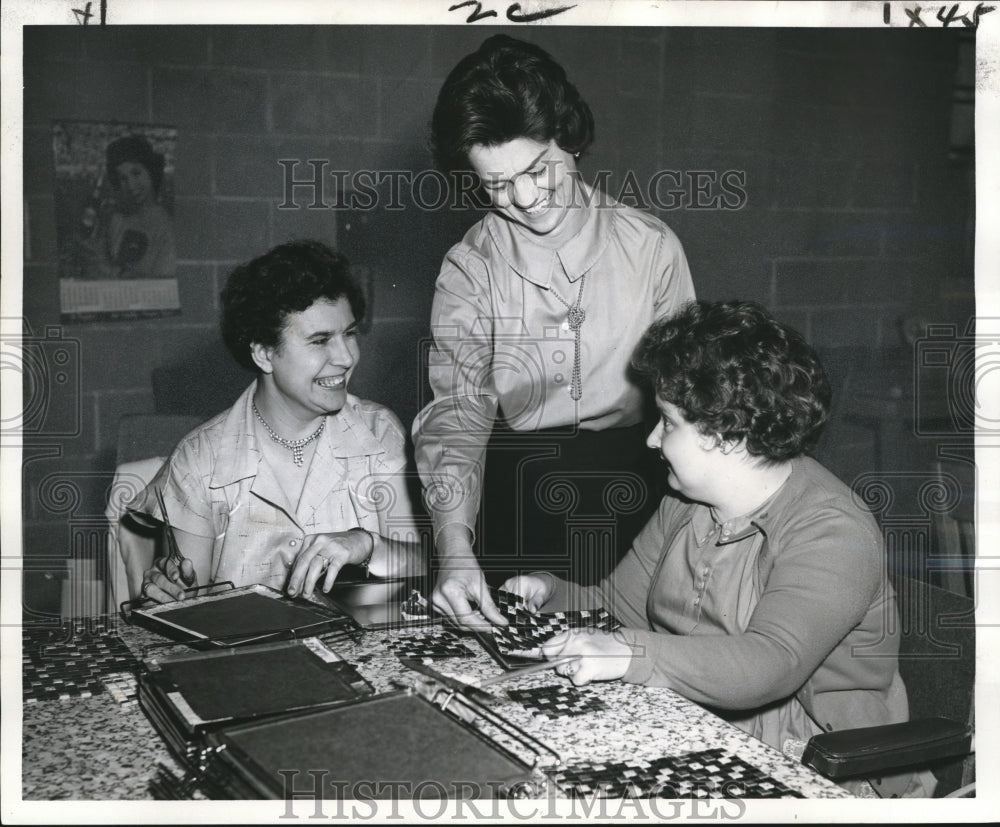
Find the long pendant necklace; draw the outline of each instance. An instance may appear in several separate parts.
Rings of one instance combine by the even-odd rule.
[[[318,438],[324,430],[326,418],[322,419],[316,431],[309,436],[298,440],[288,440],[279,436],[269,425],[262,416],[257,408],[256,403],[252,402],[253,412],[274,442],[292,451],[294,464],[301,467],[304,461],[303,448],[311,442]]]
[[[570,393],[572,399],[578,401],[582,395],[581,356],[581,343],[580,330],[586,318],[586,313],[581,305],[586,275],[581,277],[577,298],[574,304],[570,305],[554,288],[550,288],[553,294],[568,310],[567,322],[570,329],[574,334],[574,357]]]

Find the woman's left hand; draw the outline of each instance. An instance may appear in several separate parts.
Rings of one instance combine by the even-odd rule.
[[[632,648],[622,640],[620,634],[591,629],[574,629],[555,636],[541,646],[544,656],[550,660],[567,656],[578,655],[578,659],[557,667],[555,672],[570,679],[575,686],[587,685],[591,680],[611,680],[623,678],[628,668],[632,657]]]
[[[366,531],[351,530],[351,531],[310,535],[303,540],[302,546],[293,563],[286,589],[289,596],[310,595],[322,577],[322,590],[327,593],[332,587],[343,566],[349,564],[361,564],[368,558],[373,542],[372,536]]]

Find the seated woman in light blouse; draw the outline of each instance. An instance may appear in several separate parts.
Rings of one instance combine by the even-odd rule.
[[[634,361],[639,371],[652,377],[661,419],[647,440],[668,466],[668,482],[677,495],[666,496],[615,571],[596,586],[585,588],[542,572],[509,579],[503,586],[524,596],[531,608],[549,611],[602,606],[617,615],[626,628],[616,634],[578,630],[552,639],[545,647],[546,656],[576,654],[581,658],[557,669],[578,685],[612,679],[668,688],[719,711],[737,726],[779,750],[800,745],[819,732],[907,721],[907,695],[898,670],[898,628],[894,590],[886,579],[883,539],[873,516],[853,499],[850,489],[806,453],[816,442],[829,413],[830,389],[819,360],[804,340],[756,304],[692,302],[676,315],[653,323],[641,340]],[[917,793],[930,774],[905,774],[872,782],[879,795]]]
[[[162,602],[179,598],[188,586],[229,580],[238,585],[262,584],[307,598],[317,586],[328,592],[344,564],[361,565],[379,577],[423,574],[424,566],[405,483],[405,431],[396,416],[384,406],[352,396],[347,386],[360,355],[357,326],[364,313],[364,299],[343,257],[318,242],[300,241],[282,245],[234,270],[222,294],[222,332],[226,345],[241,364],[257,371],[257,378],[231,407],[183,437],[153,481],[131,504],[122,526],[144,514],[162,520],[154,489],[160,489],[184,561],[179,568],[161,558],[130,562],[143,567],[141,595]]]

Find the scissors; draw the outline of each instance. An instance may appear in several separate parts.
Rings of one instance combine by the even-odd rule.
[[[179,549],[167,512],[161,489],[157,488],[155,490],[158,505],[162,515],[165,528],[167,551],[166,557],[168,562],[173,562],[176,566],[183,579],[184,576],[181,570],[181,564],[185,559]]]
[[[468,683],[446,676],[415,658],[399,658],[401,664],[410,669],[430,678],[451,693],[460,693],[488,707],[502,703],[501,699],[485,691],[484,687],[491,686],[527,675],[549,670],[570,662],[581,659],[579,655],[570,655],[516,669]]]

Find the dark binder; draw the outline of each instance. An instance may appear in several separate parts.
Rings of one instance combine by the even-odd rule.
[[[305,710],[326,708],[372,694],[372,686],[331,646],[317,637],[249,646],[148,657],[141,662],[138,681],[140,705],[171,748],[183,761],[189,761],[202,745],[206,734],[226,725]]]
[[[196,594],[182,600],[161,604],[136,601],[122,605],[127,622],[138,624],[171,638],[204,648],[236,646],[283,639],[314,636],[351,624],[351,619],[343,611],[299,598],[291,598],[262,584],[233,588],[206,594]]]
[[[364,798],[375,800],[422,798],[481,799],[538,796],[548,782],[538,762],[547,748],[532,739],[504,747],[479,727],[443,709],[410,689],[375,696],[322,711],[225,727],[207,737],[214,752],[201,779],[201,787],[214,797],[240,799],[283,799],[291,791],[313,783],[317,770],[321,770],[322,790],[332,798]],[[467,711],[474,706],[457,694],[451,702]]]

